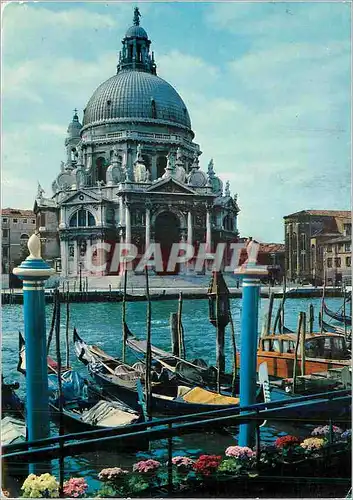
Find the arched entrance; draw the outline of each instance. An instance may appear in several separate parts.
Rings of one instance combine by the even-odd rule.
[[[175,265],[175,270],[171,272],[167,272],[168,262],[173,243],[179,243],[180,239],[180,222],[177,216],[171,212],[163,212],[158,215],[155,221],[155,243],[160,243],[163,263],[163,272],[158,274],[169,275],[179,274],[179,264]]]

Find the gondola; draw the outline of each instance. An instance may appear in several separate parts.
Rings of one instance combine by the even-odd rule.
[[[152,383],[151,406],[152,413],[160,415],[180,415],[222,409],[226,407],[237,408],[239,404],[239,398],[224,394],[220,394],[197,386],[192,387],[178,384],[175,377],[170,378],[167,369],[159,373],[152,373]],[[134,409],[138,403],[139,397],[137,389],[137,380],[144,382],[144,365],[140,363],[130,366],[108,355],[98,347],[86,344],[75,330],[75,349],[78,357],[88,368],[89,372],[96,382],[100,384],[108,394],[114,394]],[[263,398],[261,387],[258,387],[258,398],[260,402]]]
[[[320,324],[320,328],[322,325],[323,332],[341,334],[339,335],[344,335],[345,331],[344,332],[344,327],[333,325],[328,323],[323,320],[321,320]]]
[[[349,316],[342,314],[338,312],[335,312],[328,308],[325,302],[324,301],[323,307],[324,311],[327,315],[333,319],[342,323],[344,323],[347,325],[351,325],[351,320],[352,320],[351,316]]]
[[[197,359],[192,362],[187,361],[166,351],[151,345],[152,358],[156,366],[160,365],[160,368],[164,368],[174,376],[181,383],[185,385],[195,385],[209,389],[215,389],[217,385],[217,369],[212,366],[208,366],[206,362],[201,359]],[[142,362],[147,350],[147,344],[146,340],[139,340],[133,335],[126,325],[127,331],[127,345],[139,356]],[[221,378],[221,388],[230,391],[232,387],[232,374],[224,374]]]
[[[76,371],[70,369],[61,373],[62,395],[62,421],[64,428],[71,432],[80,432],[92,430],[92,431],[105,428],[121,428],[145,421],[144,420],[143,411],[139,403],[134,410],[115,396],[106,397],[102,395],[102,391],[91,382],[84,378]],[[59,402],[59,394],[57,373],[48,373],[49,401],[49,405],[54,420],[59,421],[61,416],[61,412]],[[148,440],[139,438],[135,440],[128,438],[126,441],[122,440],[117,443],[119,449],[137,450],[140,451],[148,449]],[[24,375],[23,365],[25,354],[25,347],[24,343],[20,353],[20,363],[22,367],[22,372]],[[100,447],[99,442],[97,447]]]
[[[2,417],[7,416],[17,418],[23,418],[24,414],[24,404],[20,399],[15,391],[19,388],[18,382],[7,384],[4,380],[3,374],[2,376],[1,401],[1,409]]]

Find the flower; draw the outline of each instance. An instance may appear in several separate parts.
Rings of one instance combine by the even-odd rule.
[[[84,496],[88,488],[88,486],[84,478],[70,478],[69,480],[64,482],[63,487],[63,491],[66,496],[75,498],[82,497]]]
[[[133,470],[134,472],[138,472],[144,474],[154,474],[161,465],[162,464],[160,462],[152,459],[148,459],[148,460],[136,462],[133,466]]]
[[[326,426],[321,426],[317,427],[312,431],[311,435],[313,436],[317,436],[328,437],[330,433],[330,426],[328,425],[324,425]],[[332,425],[332,432],[333,436],[342,434],[343,430],[340,427]]]
[[[317,438],[311,437],[313,438],[308,438],[303,441],[300,445],[303,448],[308,451],[318,450],[319,449],[324,445],[325,441],[325,440],[321,438]]]
[[[23,496],[29,498],[59,498],[59,484],[56,480],[56,478],[48,473],[46,473],[39,476],[32,474],[29,475],[24,482],[21,488],[23,491]]]
[[[340,435],[340,439],[344,441],[348,441],[351,440],[351,429],[349,429],[345,431]]]
[[[195,462],[195,461],[185,456],[177,456],[172,458],[172,464],[178,468],[183,469],[192,469],[193,465]]]
[[[201,455],[195,462],[193,465],[193,468],[195,472],[205,476],[208,476],[216,471],[222,460],[222,456],[212,455]]]
[[[234,446],[229,446],[225,451],[225,455],[229,457],[236,458],[242,460],[248,460],[254,458],[256,455],[256,453],[248,447]]]
[[[113,467],[115,468],[108,468],[102,469],[98,475],[98,477],[101,481],[106,482],[114,482],[124,478],[125,475],[128,474],[128,471],[118,467]]]
[[[280,437],[276,439],[275,443],[275,447],[280,449],[284,449],[299,445],[300,441],[297,437],[291,435],[287,435],[287,436]]]

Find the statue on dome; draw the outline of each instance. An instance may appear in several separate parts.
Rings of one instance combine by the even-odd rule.
[[[140,22],[139,17],[140,19],[141,15],[139,11],[139,8],[137,7],[135,7],[134,12],[133,23],[135,26],[139,26]]]
[[[227,181],[225,187],[225,195],[226,197],[230,197],[231,196],[230,193],[230,183],[231,182]]]
[[[36,199],[41,199],[43,198],[43,194],[45,193],[44,189],[42,188],[39,182],[38,183]]]

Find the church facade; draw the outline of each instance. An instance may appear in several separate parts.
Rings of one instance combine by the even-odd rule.
[[[140,25],[140,13],[136,7],[132,26],[126,32],[119,57],[116,74],[101,84],[93,94],[84,110],[82,124],[76,110],[69,126],[65,142],[66,159],[52,185],[53,197],[47,198],[39,185],[34,207],[37,219],[37,228],[43,241],[43,254],[46,259],[59,261],[62,276],[75,276],[85,268],[85,256],[92,245],[103,242],[118,243],[133,243],[138,249],[137,261],[151,242],[160,244],[164,262],[174,242],[187,242],[197,249],[202,242],[212,251],[219,242],[232,243],[238,240],[237,222],[238,208],[236,197],[231,195],[228,181],[225,186],[215,172],[213,160],[208,163],[207,171],[203,171],[199,166],[200,148],[195,142],[188,111],[181,97],[169,83],[158,77],[154,55],[150,48],[151,43],[145,30]],[[109,273],[109,266],[103,273]]]

